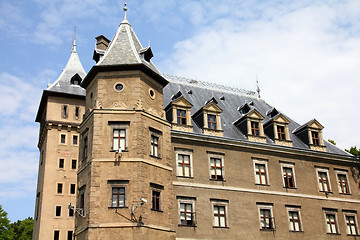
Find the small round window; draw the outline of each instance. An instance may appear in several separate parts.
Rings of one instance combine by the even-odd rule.
[[[150,88],[149,90],[149,94],[152,99],[155,99],[155,91],[154,90]]]
[[[117,92],[121,92],[123,90],[124,86],[122,83],[116,83],[114,86],[114,90]]]

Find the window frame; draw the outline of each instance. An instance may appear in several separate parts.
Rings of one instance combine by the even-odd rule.
[[[69,194],[71,195],[75,195],[76,193],[76,184],[72,183],[70,183],[69,186]],[[72,188],[73,185],[74,187],[74,193],[71,192]]]
[[[178,217],[179,221],[178,222],[178,226],[189,227],[196,227],[196,220],[195,203],[195,199],[191,198],[179,198],[178,201]],[[191,213],[191,218],[192,224],[182,223],[180,222],[182,221],[181,216],[182,212],[181,211],[181,204],[191,205],[191,210],[190,215]],[[188,213],[185,209],[185,223],[187,220],[187,213]]]
[[[80,106],[75,106],[74,114],[74,118],[77,120],[80,119]]]
[[[62,105],[61,112],[62,119],[63,118],[67,118],[69,114],[69,105]]]
[[[74,238],[74,234],[73,230],[68,230],[67,233],[67,240],[73,240]],[[69,239],[69,234],[71,231],[71,236]]]
[[[79,144],[79,135],[77,134],[72,134],[72,138],[71,145],[74,146],[78,146]],[[74,143],[74,139],[76,138],[76,143]]]
[[[75,209],[73,208],[68,208],[68,213],[67,217],[70,218],[74,218],[75,216]],[[72,212],[72,216],[71,214]]]
[[[128,202],[127,195],[129,180],[108,180],[109,202],[108,208],[127,208],[128,206],[127,207]],[[117,206],[114,206],[113,203],[113,189],[115,188],[124,188],[124,205],[122,206],[119,205],[120,202],[118,198]]]
[[[86,133],[83,138],[82,155],[83,153],[82,160],[83,161],[85,161],[86,160],[88,156],[88,152],[89,142],[88,134]]]
[[[251,135],[254,136],[259,137],[261,135],[260,130],[260,122],[258,121],[256,121],[252,119],[250,121]]]
[[[316,176],[318,188],[320,192],[328,193],[332,193],[331,186],[329,171],[329,170],[330,169],[326,168],[317,167],[316,170]],[[320,178],[319,173],[325,173],[327,177],[326,179],[327,181],[327,186],[328,190],[326,191],[325,192],[323,181],[321,181],[321,185],[320,184]],[[321,179],[323,179],[322,177]],[[323,186],[321,187],[319,186]]]
[[[217,127],[217,115],[215,114],[208,113],[206,114],[207,116],[206,115],[207,121],[207,128],[210,129],[215,130],[219,129]],[[213,120],[215,121],[212,121]]]
[[[127,128],[113,128],[112,131],[112,139],[111,150],[114,151],[119,151],[121,148],[121,151],[127,151],[127,138],[128,140],[127,132]],[[124,139],[124,150],[121,146],[121,139]],[[117,139],[118,143],[118,145],[116,149],[115,147],[115,139]],[[118,131],[118,135],[116,138],[115,135],[115,131]],[[124,137],[121,136],[121,131],[124,131]]]
[[[61,133],[60,131],[59,138],[59,145],[67,145],[67,134],[65,133]],[[64,141],[63,143],[62,138],[64,135]]]
[[[324,209],[324,216],[326,231],[327,234],[338,235],[340,235],[340,230],[338,225],[337,210],[333,209],[329,210],[328,209]],[[328,220],[327,216],[330,215],[334,215],[334,220],[335,222],[330,222],[330,226],[331,232],[329,232],[328,227]],[[335,232],[332,231],[332,224],[334,223],[335,225]]]
[[[78,165],[78,163],[77,159],[72,159],[71,161],[71,165],[70,169],[72,170],[76,170]],[[74,165],[73,164],[75,160],[75,168],[73,168]]]
[[[63,195],[64,193],[64,183],[62,182],[57,182],[56,185],[56,195]],[[61,191],[62,192],[59,192],[59,188]]]
[[[53,237],[54,235],[53,239],[55,240],[59,240],[60,238],[60,230],[58,229],[54,229],[54,232]],[[57,236],[56,238],[56,234],[57,232]]]
[[[301,213],[301,207],[299,206],[286,206],[287,216],[288,216],[289,230],[290,232],[303,232],[303,227]],[[294,229],[295,229],[295,225],[293,221],[291,221],[290,216],[290,212],[296,212],[298,215],[298,219],[299,229],[298,231],[296,230],[290,230],[292,229],[290,227],[292,223]]]
[[[228,200],[216,199],[210,199],[212,207],[212,214],[213,224],[213,228],[229,228],[228,206],[229,202]],[[224,218],[225,226],[221,226],[221,222],[220,217],[221,217],[219,209],[218,211],[218,215],[215,216],[215,211],[215,207],[224,207]],[[219,225],[217,227],[215,224],[215,217],[217,217]]]
[[[339,194],[346,195],[351,195],[350,182],[349,184],[348,172],[345,170],[335,170],[337,183],[338,188],[339,192]],[[341,185],[340,187],[340,180],[339,175],[344,175],[345,177],[346,186],[347,192],[343,192],[343,189]]]
[[[185,109],[180,108],[176,108],[176,123],[180,125],[187,125],[187,110]],[[179,113],[183,113],[181,112],[185,113],[185,116],[180,115],[182,114],[179,115]],[[185,123],[182,122],[186,121],[185,122]]]
[[[312,129],[310,131],[311,135],[312,145],[319,146],[320,146],[321,141],[320,140],[320,132]]]
[[[54,214],[54,218],[61,218],[62,216],[62,205],[56,205],[55,208]],[[57,215],[57,210],[59,207],[60,211],[59,209],[60,213],[61,214]]]
[[[287,140],[286,133],[286,129],[285,125],[282,125],[276,124],[277,132],[277,139],[280,140]],[[280,129],[281,127],[283,131],[279,131]]]
[[[58,161],[58,170],[65,170],[65,158],[59,158]],[[62,165],[62,167],[60,166]],[[61,163],[62,161],[62,164]]]
[[[150,139],[149,140],[150,145],[149,154],[152,157],[156,158],[161,159],[162,155],[161,153],[162,149],[162,141],[161,136],[162,138],[162,132],[158,130],[154,129],[150,127],[149,130],[150,134],[149,135]],[[157,138],[157,144],[154,144],[153,139],[154,139]],[[156,148],[157,150],[157,155],[154,155],[155,151]]]
[[[358,236],[360,235],[359,232],[357,216],[357,212],[355,211],[343,210],[344,220],[345,225],[346,229],[346,232],[347,236]],[[349,223],[348,224],[347,217],[353,217],[354,219],[354,225],[353,225],[355,228],[355,234],[352,234],[352,232],[351,227],[349,228]],[[348,230],[349,229],[350,229],[350,234]]]
[[[255,159],[254,157],[253,162],[254,175],[255,185],[270,186],[269,177],[268,164],[268,160],[266,159]],[[256,165],[264,165],[265,175],[265,179],[266,183],[262,183],[261,176],[261,174],[259,174],[259,183],[257,180],[257,174]]]
[[[225,155],[220,153],[214,153],[208,152],[208,156],[209,172],[209,179],[213,181],[226,181],[225,176],[225,163],[224,158],[225,160]],[[221,175],[216,174],[216,169],[218,169],[218,168],[215,164],[215,176],[213,179],[212,174],[212,169],[214,168],[211,163],[211,160],[214,159],[220,160],[221,168],[220,166]],[[218,178],[218,176],[221,176],[221,178]]]
[[[270,204],[262,203],[257,203],[258,210],[259,222],[260,231],[275,231],[276,229],[273,212],[273,204],[269,203]],[[269,224],[269,228],[266,227],[266,222],[264,227],[262,223],[262,219],[264,215],[265,214],[261,214],[261,210],[265,210],[269,211],[270,215],[269,220],[270,218]],[[271,223],[271,228],[270,226]]]
[[[283,183],[283,187],[289,189],[296,189],[297,187],[296,182],[295,167],[295,163],[290,163],[280,162],[282,178]],[[287,186],[286,185],[285,177],[284,172],[284,168],[288,168],[292,170],[292,177],[293,187]]]
[[[176,154],[176,171],[177,177],[192,178],[193,178],[193,165],[192,150],[181,149],[177,149],[175,150]],[[183,159],[182,164],[181,168],[182,172],[180,175],[179,165],[180,167],[179,158],[180,155],[188,155],[189,157],[189,176],[185,176],[184,171],[184,161]]]

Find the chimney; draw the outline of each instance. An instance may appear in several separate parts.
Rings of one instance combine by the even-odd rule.
[[[105,37],[106,36],[100,35],[95,38],[97,40],[95,50],[94,48],[93,60],[97,63],[105,53],[109,45],[110,41],[110,40]]]

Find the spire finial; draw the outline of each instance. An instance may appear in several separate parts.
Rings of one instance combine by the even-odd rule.
[[[72,52],[76,52],[76,25],[75,27],[73,37],[73,39]]]
[[[126,15],[127,9],[127,5],[126,0],[125,1],[123,10],[124,12],[124,20],[127,20]]]
[[[257,89],[256,90],[258,94],[258,98],[261,98],[260,94],[260,90],[258,80],[258,78],[256,74],[256,79]]]

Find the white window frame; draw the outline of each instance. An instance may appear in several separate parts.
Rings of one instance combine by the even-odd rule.
[[[254,181],[256,185],[269,186],[270,186],[269,177],[268,164],[268,160],[266,159],[253,158],[253,165],[254,177]],[[265,165],[266,177],[266,184],[265,184],[258,182],[257,183],[256,176],[256,164],[263,164]]]
[[[301,211],[299,210],[301,210],[300,206],[296,207],[298,206],[288,206],[286,207],[288,219],[289,229],[290,232],[302,232],[304,231],[303,228],[301,213]],[[293,224],[290,221],[290,212],[296,212],[298,213],[299,223],[299,231],[293,230],[290,229],[290,224]]]
[[[63,209],[64,209],[62,205],[55,205],[54,210],[54,218],[62,218],[62,213]],[[57,216],[56,213],[56,209],[57,207],[61,207],[60,212],[60,216]]]
[[[259,227],[261,231],[272,231],[276,230],[275,222],[274,220],[273,209],[273,205],[269,203],[270,204],[260,203],[258,205],[257,203],[258,211],[259,223]],[[270,210],[271,217],[272,229],[265,229],[262,227],[261,218],[261,209]]]
[[[57,168],[59,170],[64,171],[66,169],[65,166],[66,159],[62,157],[60,157],[59,159],[58,157]],[[63,168],[61,168],[59,167],[60,163],[60,159],[63,159]]]
[[[128,200],[127,196],[128,192],[128,186],[129,182],[126,180],[115,180],[111,181],[108,181],[109,191],[109,208],[127,208],[128,206]],[[124,206],[118,206],[120,207],[113,206],[112,195],[113,188],[124,188]]]
[[[79,146],[79,141],[80,139],[79,134],[72,134],[71,143],[72,146]],[[74,135],[75,136],[77,136],[77,144],[73,144]]]
[[[329,170],[328,168],[316,167],[316,179],[319,191],[322,192],[328,193],[332,193],[332,189],[331,186]],[[329,188],[328,191],[322,190],[321,191],[319,180],[319,172],[325,172],[327,174],[328,188]]]
[[[212,213],[213,224],[213,228],[229,228],[229,223],[228,206],[228,200],[212,199],[211,200],[212,210],[211,214]],[[224,207],[225,211],[225,226],[215,226],[214,223],[214,209],[215,205],[218,206]]]
[[[297,187],[296,181],[295,168],[295,163],[285,162],[287,163],[283,162],[280,162],[281,171],[281,175],[284,189],[285,188],[296,189]],[[294,185],[294,187],[290,188],[291,187],[287,187],[285,186],[284,173],[284,168],[291,168],[292,170]]]
[[[76,185],[78,184],[74,183],[70,183],[69,186],[69,195],[72,196],[76,195]],[[71,185],[75,185],[75,192],[73,193],[71,193]]]
[[[208,152],[208,159],[209,175],[209,179],[213,181],[226,181],[225,176],[225,162],[224,164],[225,155],[221,153]],[[215,179],[212,178],[211,169],[211,158],[221,159],[221,166],[222,166],[221,170],[222,178],[221,180]]]
[[[345,195],[351,195],[351,190],[349,181],[348,172],[347,170],[335,170],[337,183],[338,189],[340,194]],[[339,184],[339,180],[338,175],[340,174],[345,175],[346,177],[346,179],[348,190],[350,192],[346,193],[342,193],[342,190]]]
[[[324,210],[324,216],[325,224],[326,232],[327,234],[336,235],[340,235],[340,230],[339,226],[338,221],[337,211],[335,210]],[[336,231],[336,233],[334,233],[328,232],[327,227],[327,219],[326,215],[328,214],[335,215]]]
[[[193,178],[194,177],[193,172],[193,159],[192,155],[193,151],[192,150],[180,149],[176,149],[176,173],[178,177],[191,178]],[[181,174],[179,168],[178,156],[181,155],[189,155],[190,171],[190,176],[184,176],[182,172]]]
[[[346,230],[346,234],[349,236],[358,236],[360,235],[359,230],[357,216],[357,212],[355,211],[344,211],[343,209],[344,221]],[[348,231],[348,227],[346,219],[347,216],[351,216],[354,217],[355,221],[355,226],[357,234],[349,234]]]
[[[196,199],[188,198],[178,198],[178,224],[179,226],[190,227],[195,227],[196,225],[196,220],[195,203]],[[180,205],[183,204],[191,204],[192,206],[193,221],[193,225],[191,225],[181,224],[181,220]]]
[[[113,123],[109,122],[110,130],[110,147],[111,151],[117,151],[119,150],[114,150],[114,130],[119,130],[119,137],[120,135],[120,130],[125,130],[125,149],[121,149],[121,151],[126,151],[128,150],[129,136],[129,123]]]
[[[56,182],[56,188],[55,192],[56,190],[56,195],[64,195],[65,184],[62,182]],[[58,193],[58,185],[61,184],[62,184],[62,192],[60,193]]]
[[[67,133],[60,132],[59,137],[59,145],[67,145],[68,139]],[[65,138],[65,143],[63,143],[61,142],[61,138],[64,134]]]

